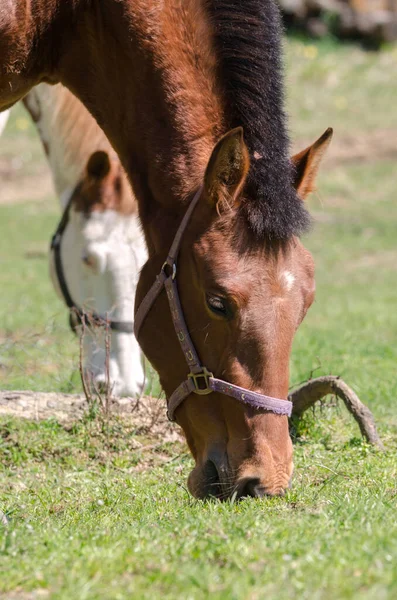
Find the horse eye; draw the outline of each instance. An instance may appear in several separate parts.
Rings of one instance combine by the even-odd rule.
[[[227,318],[232,318],[232,312],[228,304],[226,299],[212,294],[207,293],[206,298],[207,304],[210,310],[215,314],[222,317]]]

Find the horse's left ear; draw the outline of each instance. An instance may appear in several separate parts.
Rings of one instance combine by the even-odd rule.
[[[232,204],[237,197],[244,183],[248,173],[249,167],[249,156],[247,148],[243,138],[243,130],[241,126],[229,131],[229,132],[221,138],[214,148],[207,167],[204,179],[204,186],[207,198],[212,206],[217,206],[218,210],[223,204],[228,205]]]
[[[328,128],[320,138],[312,145],[292,157],[292,162],[295,168],[294,179],[294,185],[300,198],[303,200],[315,189],[315,181],[321,161],[331,141],[333,133],[333,128]]]

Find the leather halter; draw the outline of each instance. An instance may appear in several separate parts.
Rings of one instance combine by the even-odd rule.
[[[292,411],[292,404],[289,400],[279,399],[253,392],[217,378],[202,365],[188,331],[179,297],[176,280],[177,270],[176,264],[183,234],[202,193],[202,186],[197,192],[187,209],[178,229],[166,260],[154,283],[145,296],[136,312],[134,332],[137,340],[141,326],[161,291],[165,288],[167,294],[171,315],[178,340],[190,371],[186,380],[179,385],[169,398],[167,412],[169,420],[173,421],[175,412],[182,402],[192,393],[199,395],[207,395],[215,391],[231,397],[255,409],[268,411],[276,414],[290,416]]]
[[[109,327],[110,330],[122,333],[132,334],[134,331],[134,325],[133,321],[118,321],[99,314],[93,311],[88,313],[83,310],[72,298],[68,287],[64,273],[61,256],[61,249],[62,237],[70,219],[70,212],[75,196],[81,188],[81,183],[75,189],[65,208],[57,228],[51,240],[51,249],[54,253],[55,271],[59,286],[64,300],[70,311],[70,325],[73,331],[82,323],[88,327],[96,326],[97,327]],[[77,317],[77,323],[73,320]]]

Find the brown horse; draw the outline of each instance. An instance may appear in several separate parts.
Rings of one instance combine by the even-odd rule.
[[[40,81],[64,83],[85,103],[111,140],[133,184],[150,256],[139,281],[136,303],[137,309],[158,274],[159,287],[167,279],[167,295],[162,291],[143,322],[139,334],[140,345],[158,372],[168,399],[189,373],[186,400],[174,403],[176,420],[183,428],[196,464],[189,478],[189,488],[195,496],[257,496],[283,494],[291,481],[293,466],[287,416],[272,410],[260,410],[250,401],[265,394],[276,398],[277,410],[288,395],[289,359],[294,334],[314,298],[314,261],[298,239],[310,222],[302,200],[312,190],[319,163],[332,134],[329,130],[320,140],[290,161],[283,104],[279,14],[273,0],[53,0],[7,0],[0,10],[0,109],[6,109]],[[161,269],[181,220],[194,195],[196,207],[188,223],[184,222],[177,268],[172,260]],[[180,345],[189,331],[200,361],[214,376],[186,366],[194,347],[190,344],[185,356]],[[172,319],[182,320],[175,298],[176,282],[187,327],[176,336]],[[224,380],[217,388],[215,376]],[[228,387],[225,381],[245,388]]]

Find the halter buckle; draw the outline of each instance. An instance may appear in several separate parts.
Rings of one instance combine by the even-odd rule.
[[[168,262],[166,260],[162,266],[161,270],[165,273],[167,277],[171,277],[173,281],[174,279],[175,281],[177,270],[176,265],[174,262],[171,264]],[[172,268],[172,273],[168,273],[167,271],[171,268]]]
[[[190,373],[187,378],[192,380],[194,384],[194,388],[193,392],[198,395],[206,395],[210,394],[213,390],[209,386],[209,379],[213,377],[213,373],[209,372],[204,366],[202,372],[198,373]],[[205,387],[201,386],[205,385]]]

